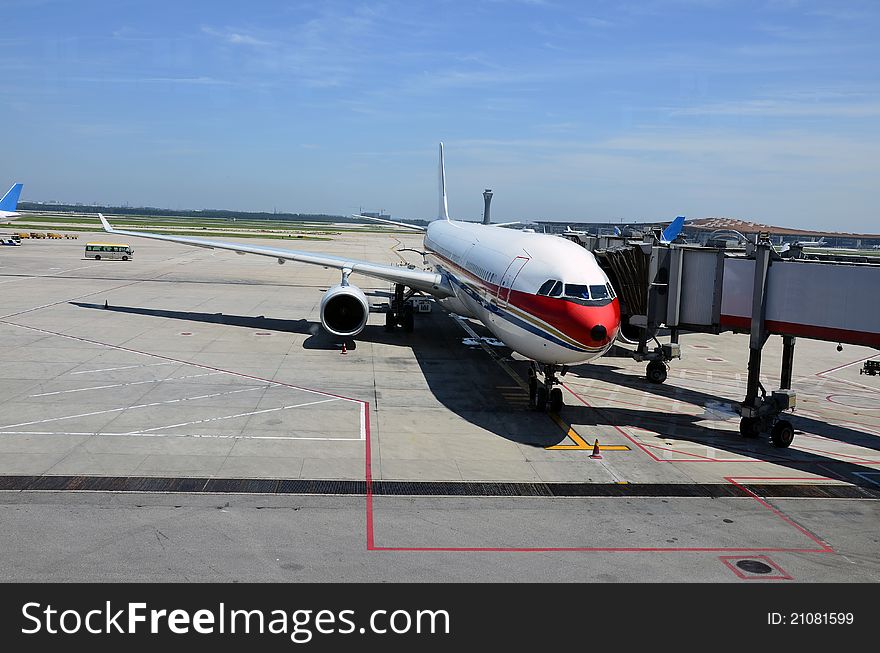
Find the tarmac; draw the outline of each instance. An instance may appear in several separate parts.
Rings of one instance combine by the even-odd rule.
[[[793,387],[798,393],[793,446],[779,450],[766,438],[742,439],[734,406],[745,396],[747,335],[683,334],[682,360],[673,362],[665,385],[647,383],[643,367],[620,349],[592,364],[573,367],[564,378],[566,405],[558,416],[528,410],[525,360],[491,339],[482,325],[443,312],[418,313],[414,333],[385,332],[383,314],[373,313],[363,334],[343,344],[321,332],[317,316],[322,292],[340,280],[335,270],[131,238],[133,261],[84,260],[84,244],[107,235],[81,234],[78,240],[42,240],[0,250],[0,336],[3,348],[0,390],[0,573],[5,580],[296,580],[703,581],[707,582],[876,581],[880,578],[880,380],[858,372],[876,350],[800,339],[796,343]],[[395,250],[420,246],[418,237],[366,232],[336,236],[333,241],[266,241],[275,246],[348,254],[365,260],[420,263],[418,255]],[[772,337],[765,348],[763,386],[776,389],[782,341]],[[386,283],[353,276],[379,310],[390,289]],[[750,573],[735,564],[744,559],[762,562],[767,573]]]

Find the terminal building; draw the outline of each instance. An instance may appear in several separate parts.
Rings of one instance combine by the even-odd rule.
[[[768,234],[772,244],[781,245],[786,243],[813,242],[822,247],[861,249],[880,249],[880,233],[872,234],[809,230],[780,227],[731,218],[709,217],[686,221],[682,233],[687,242],[723,247],[741,240],[753,241],[758,234]],[[653,222],[571,222],[539,220],[529,225],[539,232],[559,234],[569,231],[581,231],[591,235],[602,236],[620,235],[626,237],[639,237],[663,223]]]

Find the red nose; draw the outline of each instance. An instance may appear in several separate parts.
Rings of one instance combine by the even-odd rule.
[[[577,320],[580,324],[582,334],[589,334],[589,343],[584,343],[596,347],[606,345],[616,337],[620,322],[619,302],[615,299],[603,306],[578,306]]]

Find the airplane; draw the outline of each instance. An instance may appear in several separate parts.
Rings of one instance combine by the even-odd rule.
[[[15,183],[0,200],[0,219],[11,219],[19,216],[20,214],[16,212],[18,202],[23,184],[21,183]]]
[[[671,244],[680,234],[684,225],[685,220],[685,216],[677,216],[667,227],[660,232],[659,239],[662,244]],[[564,234],[571,235],[591,235],[586,232],[572,230],[570,226],[566,226]],[[620,237],[624,235],[617,226],[612,226],[613,232],[612,236]],[[598,235],[609,235],[604,232],[599,228]]]
[[[826,246],[825,238],[822,237],[818,240],[810,240],[798,241],[794,244],[797,246],[806,247],[822,247]]]
[[[662,231],[660,241],[663,244],[670,244],[678,237],[681,232],[684,225],[685,216],[678,216]]]
[[[341,282],[327,291],[320,302],[320,322],[327,332],[341,338],[355,337],[365,328],[370,308],[364,292],[350,281],[353,272],[394,283],[396,300],[386,317],[386,330],[399,326],[412,331],[412,313],[405,310],[405,300],[418,291],[434,297],[439,304],[456,315],[479,319],[499,341],[530,360],[528,379],[531,406],[537,410],[559,413],[564,403],[559,379],[571,365],[589,362],[608,352],[620,330],[620,307],[615,290],[590,251],[562,237],[449,219],[443,147],[440,142],[439,163],[439,216],[425,227],[376,218],[372,220],[424,232],[423,254],[430,268],[424,270],[359,260],[353,258],[264,246],[114,229],[102,214],[98,214],[105,231],[123,236],[146,238],[271,257],[281,264],[289,260],[341,270]]]

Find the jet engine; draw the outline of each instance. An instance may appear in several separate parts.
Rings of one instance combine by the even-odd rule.
[[[332,287],[325,293],[320,305],[320,319],[323,327],[330,333],[336,336],[345,337],[355,336],[364,329],[369,315],[369,306],[367,298],[361,289],[353,285],[347,284]]]

